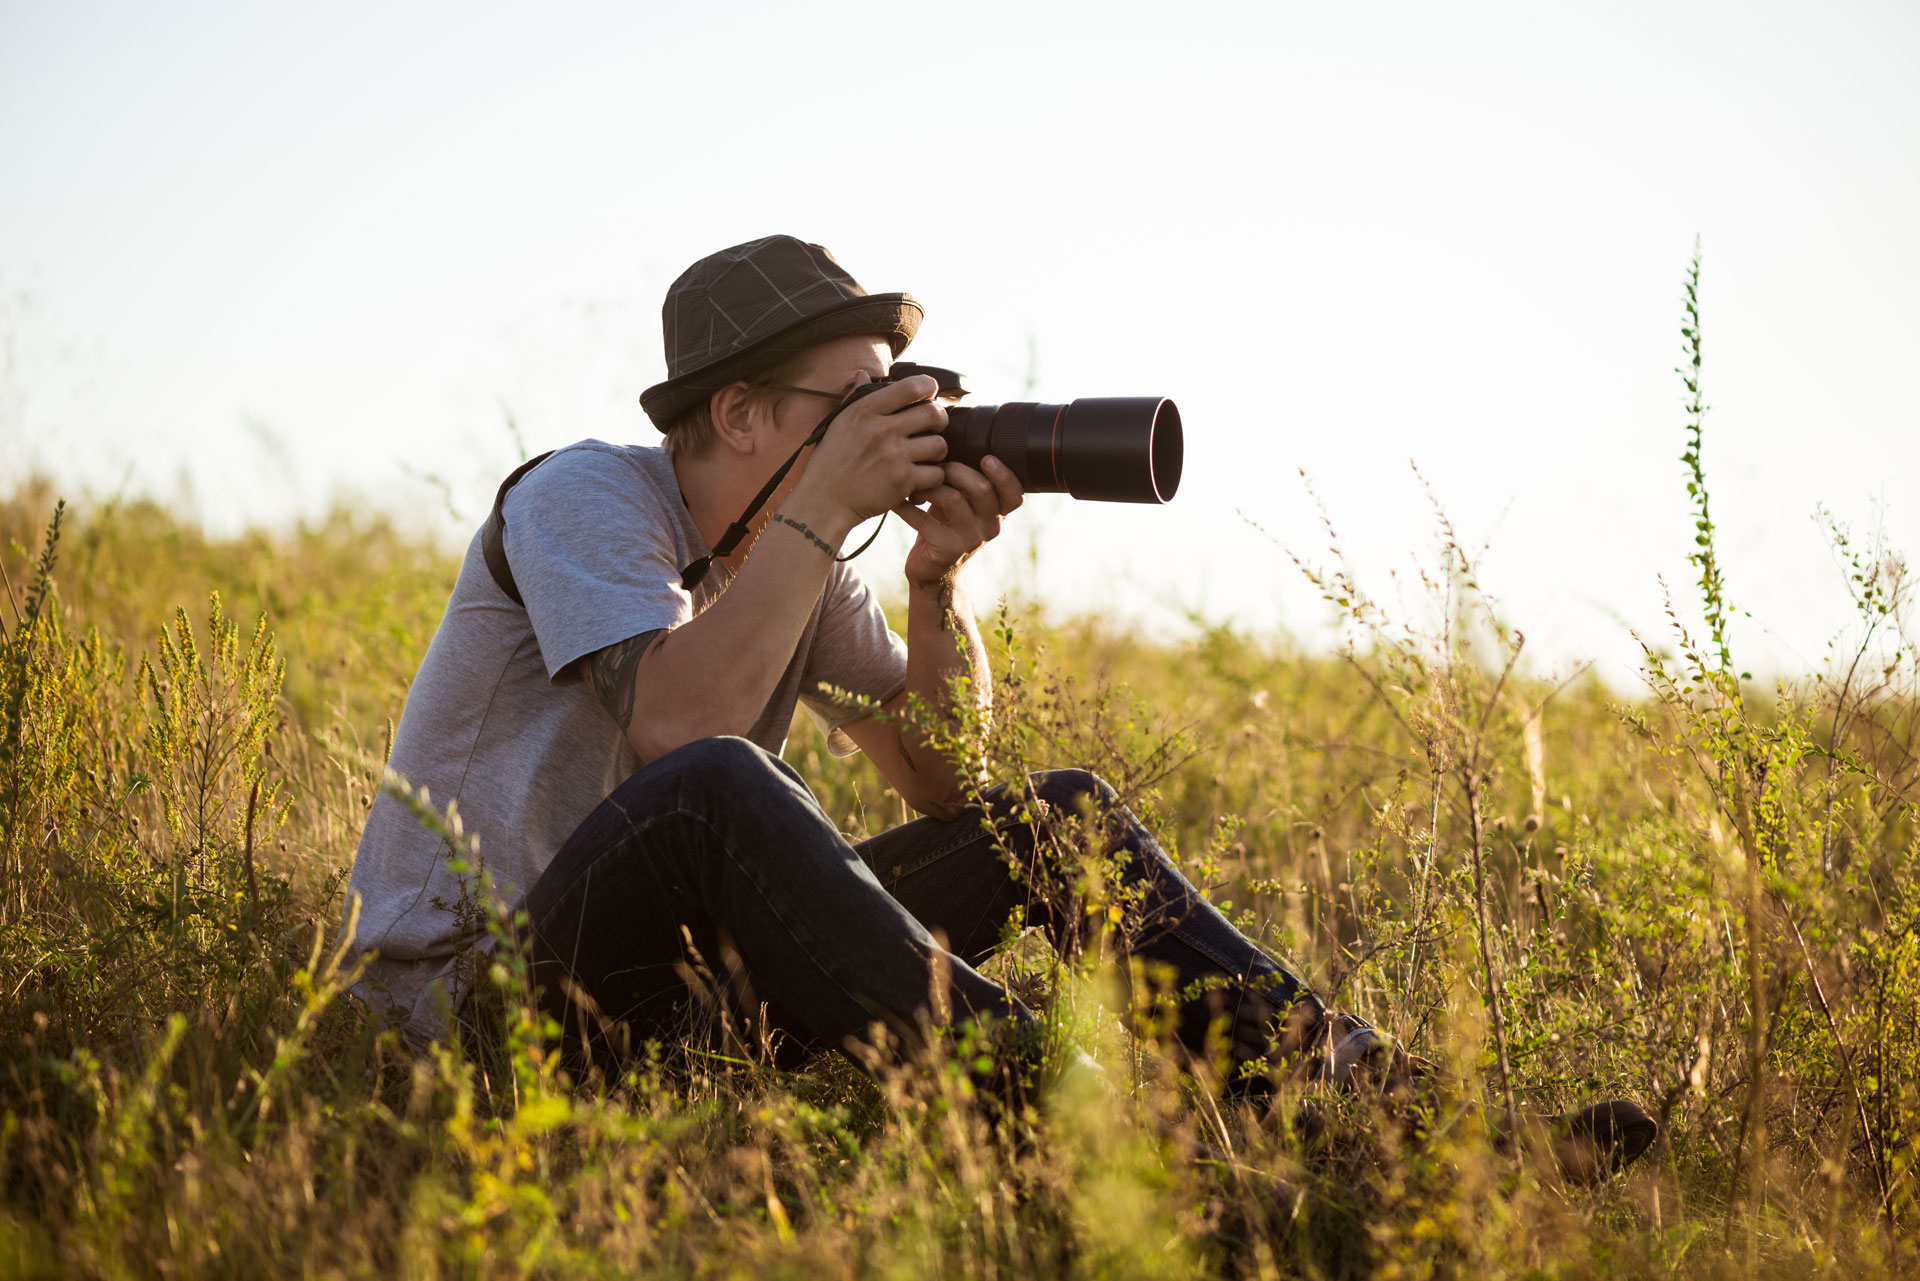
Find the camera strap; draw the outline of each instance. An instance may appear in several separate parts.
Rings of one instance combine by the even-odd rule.
[[[766,503],[791,470],[804,450],[820,441],[841,412],[874,384],[859,387],[822,420],[762,487],[736,520],[727,528],[710,553],[691,562],[683,569],[681,587],[689,591],[703,579],[713,561],[724,558],[734,550],[748,531],[749,523]],[[885,515],[867,540],[853,552],[834,558],[837,564],[860,556],[874,542],[885,522]]]

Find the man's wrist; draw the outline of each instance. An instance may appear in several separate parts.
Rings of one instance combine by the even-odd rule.
[[[769,518],[769,525],[780,524],[795,530],[810,543],[829,558],[835,558],[837,554],[836,548],[814,531],[810,525],[787,514],[783,511],[776,511]]]
[[[909,595],[920,594],[949,606],[959,585],[961,566],[956,565],[948,568],[931,580],[918,580],[909,576],[907,580]]]
[[[804,526],[836,553],[856,523],[837,509],[837,505],[818,501],[796,489],[779,507],[779,514],[786,518],[786,523],[797,523]]]

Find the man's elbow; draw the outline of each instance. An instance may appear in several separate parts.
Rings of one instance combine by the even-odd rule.
[[[947,801],[922,801],[920,802],[909,802],[920,815],[942,821],[952,821],[961,816],[962,808],[957,802]]]
[[[718,735],[693,725],[679,725],[669,721],[637,716],[627,735],[628,743],[643,764],[651,763],[690,743]]]
[[[728,736],[746,737],[752,725],[736,717],[718,716],[702,709],[689,709],[683,712],[676,709],[650,708],[637,700],[634,716],[627,730],[627,742],[643,764],[650,763],[688,744],[709,738]]]
[[[936,819],[948,821],[958,817],[965,808],[965,801],[958,784],[945,785],[944,788],[916,780],[900,790],[903,800],[916,812]]]

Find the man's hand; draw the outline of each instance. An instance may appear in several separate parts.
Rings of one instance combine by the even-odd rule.
[[[801,506],[823,505],[846,528],[895,508],[905,495],[944,488],[945,476],[939,464],[947,449],[938,434],[946,425],[946,410],[932,399],[939,387],[933,378],[918,374],[865,396],[842,411],[813,451],[794,496]],[[872,380],[863,372],[856,376],[855,388]]]
[[[905,571],[910,586],[931,587],[951,577],[979,548],[999,534],[1004,517],[1021,506],[1024,489],[1009,467],[990,455],[978,470],[957,462],[944,463],[942,482],[914,493],[892,508],[918,535],[906,558]]]

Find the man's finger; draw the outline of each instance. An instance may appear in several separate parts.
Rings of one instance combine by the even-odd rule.
[[[908,459],[920,463],[935,463],[946,458],[947,444],[941,436],[929,434],[912,436],[902,443]]]
[[[970,500],[975,499],[991,501],[995,499],[995,492],[990,481],[979,471],[963,463],[949,461],[944,466],[948,484],[968,495]]]
[[[1008,466],[996,457],[989,455],[983,459],[982,470],[993,485],[997,495],[1001,514],[1010,513],[1023,504],[1024,490],[1019,480]]]
[[[942,467],[929,463],[920,463],[909,468],[908,483],[910,494],[918,495],[938,489],[944,485],[945,475]]]
[[[917,403],[876,420],[872,426],[875,431],[910,439],[939,439],[947,423],[944,407],[929,403]]]
[[[938,383],[928,375],[916,375],[891,384],[862,398],[858,405],[870,406],[873,411],[883,415],[892,414],[923,401],[928,401],[938,392]]]
[[[958,527],[965,523],[977,523],[978,514],[967,495],[953,485],[949,484],[937,487],[924,496],[930,511],[946,525]]]
[[[955,512],[965,512],[968,508],[963,496],[943,482],[909,493],[905,502],[945,523],[951,523]]]
[[[982,473],[962,464],[949,462],[945,467],[948,483],[963,494],[976,516],[984,522],[995,522],[1001,514],[999,496],[993,484]]]

